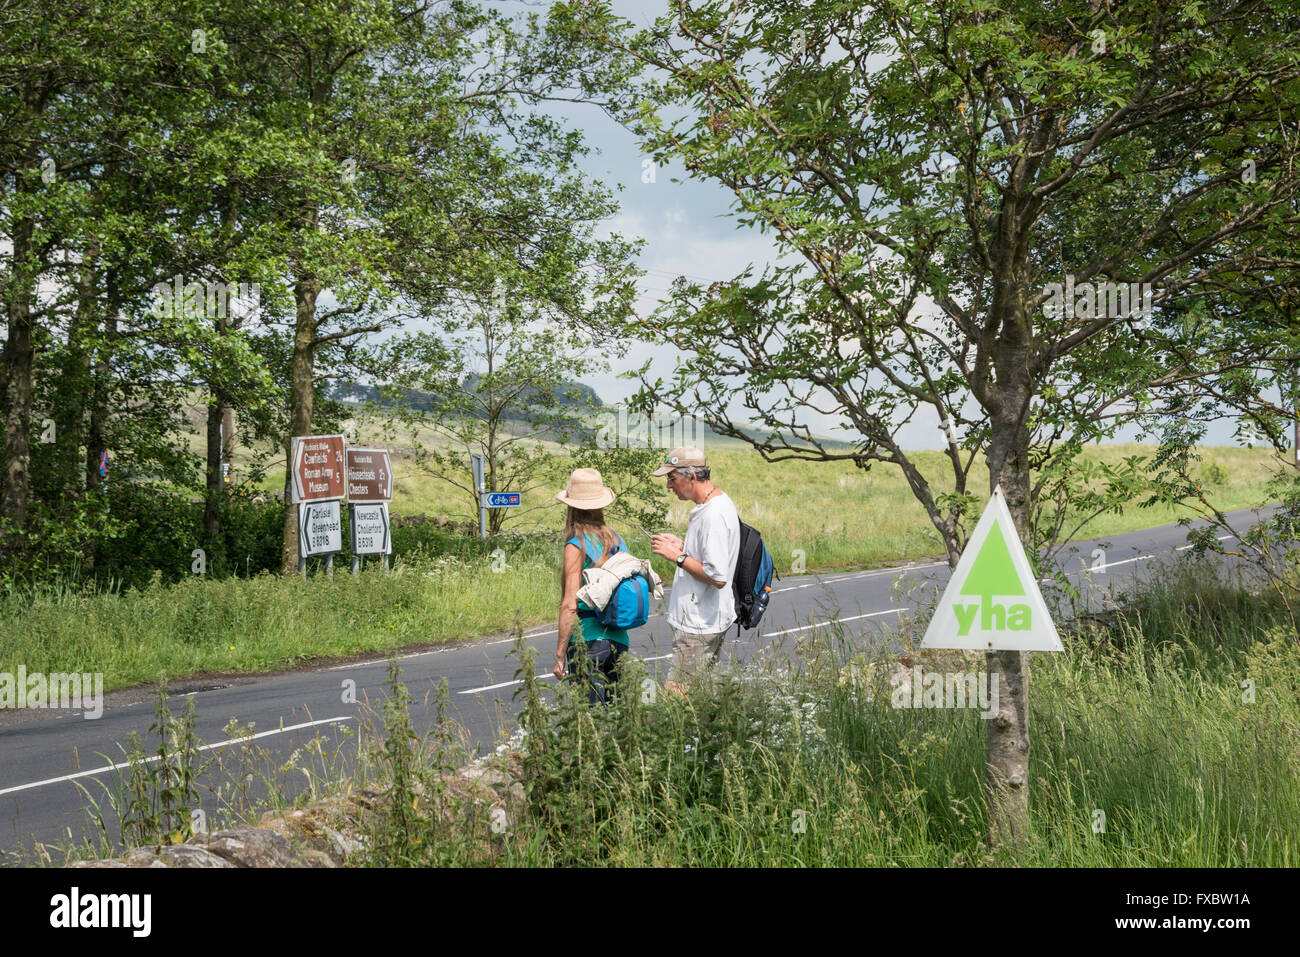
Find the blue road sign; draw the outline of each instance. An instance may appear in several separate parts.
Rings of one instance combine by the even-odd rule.
[[[510,493],[500,492],[486,493],[484,497],[484,506],[488,508],[518,507],[521,503],[521,498],[520,493],[514,492]]]

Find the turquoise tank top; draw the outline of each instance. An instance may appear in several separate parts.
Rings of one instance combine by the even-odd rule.
[[[594,609],[579,599],[577,606],[584,640],[591,641],[607,639],[626,648],[630,645],[627,629],[608,628],[595,617],[587,617],[584,613],[595,613]],[[588,533],[583,533],[587,546],[586,548],[577,535],[567,541],[566,545],[571,544],[583,550],[583,570],[592,567],[602,554],[603,548],[598,538]],[[627,546],[620,535],[615,551],[628,551]]]

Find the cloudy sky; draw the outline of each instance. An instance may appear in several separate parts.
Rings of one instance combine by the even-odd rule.
[[[622,211],[608,223],[608,231],[647,240],[638,264],[647,272],[641,282],[637,307],[642,316],[649,313],[678,274],[702,284],[733,278],[753,263],[756,273],[778,258],[771,235],[738,226],[729,214],[732,194],[722,186],[689,179],[679,162],[656,170],[652,182],[643,182],[645,155],[640,152],[636,138],[593,105],[551,104],[546,110],[582,131],[592,151],[582,162],[585,171],[614,189]],[[646,358],[644,352],[637,352],[636,361],[613,359],[611,373],[587,377],[586,381],[606,403],[617,403],[635,391],[635,384],[616,376]],[[901,434],[903,448],[941,448],[943,437],[933,412],[907,425]],[[615,12],[640,26],[648,26],[668,9],[667,0],[613,0]],[[813,430],[838,439],[856,437],[838,427],[838,419],[808,412],[806,421]],[[1212,424],[1206,438],[1212,444],[1232,444],[1233,423],[1223,420]],[[665,376],[673,367],[676,352],[666,346],[653,351],[654,372]],[[493,6],[505,13],[540,11],[547,3],[493,2]],[[1130,442],[1135,429],[1119,437]],[[737,406],[731,411],[743,419],[743,411]]]

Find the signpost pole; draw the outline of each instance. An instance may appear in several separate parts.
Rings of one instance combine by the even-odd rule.
[[[356,551],[356,509],[355,505],[349,505],[349,511],[351,519],[351,527],[352,533],[351,544],[352,550],[351,567],[355,578],[359,578],[360,562],[360,557]]]
[[[479,505],[479,513],[480,535],[481,539],[487,540],[486,507],[484,500],[484,463],[483,456],[478,453],[472,453],[475,487]]]

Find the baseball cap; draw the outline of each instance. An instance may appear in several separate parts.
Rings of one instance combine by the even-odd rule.
[[[652,476],[664,476],[678,468],[693,466],[708,467],[707,459],[702,451],[694,447],[681,447],[672,450],[665,457],[663,466],[653,472]]]

